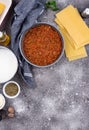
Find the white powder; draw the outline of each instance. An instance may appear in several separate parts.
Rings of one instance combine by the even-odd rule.
[[[17,70],[18,64],[16,56],[12,53],[13,52],[8,49],[4,48],[0,48],[0,83],[1,83],[5,82],[9,80],[13,77]]]
[[[86,124],[83,126],[82,123],[83,120],[82,117],[87,118],[86,115],[83,114],[84,110],[83,102],[81,98],[82,90],[82,86],[84,86],[87,84],[83,80],[84,73],[83,62],[77,62],[79,61],[73,62],[67,62],[67,60],[64,60],[61,65],[60,63],[46,70],[38,69],[35,70],[35,78],[39,88],[40,86],[40,91],[44,94],[42,99],[41,102],[41,111],[40,116],[41,116],[46,119],[50,123],[48,124],[52,123],[51,128],[51,130],[78,130],[82,125],[83,127],[86,126],[88,125]],[[52,122],[52,118],[53,118],[57,121]]]
[[[15,100],[14,99],[13,105],[15,109],[15,110],[18,114],[23,113],[26,111],[26,103],[25,105],[24,101],[21,101],[23,100],[19,98]]]
[[[45,97],[44,99],[43,97],[42,103],[42,107],[43,115],[47,117],[48,118],[56,114],[57,112],[55,104],[56,106],[55,101],[56,100],[48,97]]]

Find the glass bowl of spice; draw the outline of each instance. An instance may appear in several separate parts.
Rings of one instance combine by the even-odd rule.
[[[50,24],[46,23],[38,23],[34,25],[25,32],[23,34],[20,39],[20,41],[19,45],[20,51],[24,59],[30,64],[36,67],[48,67],[54,64],[59,61],[59,58],[60,60],[64,52],[64,42],[63,37],[61,33],[57,28]]]
[[[17,82],[13,81],[8,81],[8,82],[4,84],[3,89],[3,94],[8,98],[16,98],[20,93],[20,86]]]

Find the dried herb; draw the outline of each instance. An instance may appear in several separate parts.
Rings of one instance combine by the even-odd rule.
[[[17,85],[13,83],[10,83],[6,86],[5,91],[7,95],[12,96],[16,95],[18,92],[18,86]]]
[[[60,10],[59,9],[57,6],[57,4],[55,0],[51,0],[53,1],[49,1],[45,4],[46,8],[49,8],[53,10],[54,11]]]

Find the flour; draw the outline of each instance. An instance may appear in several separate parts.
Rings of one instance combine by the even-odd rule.
[[[50,68],[46,70],[38,69],[35,70],[35,76],[38,86],[39,87],[41,92],[43,92],[44,95],[40,103],[41,103],[41,114],[40,112],[41,117],[47,119],[49,123],[50,124],[53,117],[55,118],[56,122],[52,122],[51,129],[52,130],[74,130],[78,130],[82,124],[83,128],[86,124],[83,127],[82,123],[82,117],[86,117],[83,114],[84,110],[83,106],[82,93],[82,87],[87,83],[81,80],[83,80],[83,76],[84,74],[82,62],[75,62],[77,63],[71,62],[67,62],[65,59],[62,64],[58,63],[56,66],[50,67]]]
[[[70,92],[74,90],[72,89],[76,89],[76,91],[78,87],[79,89],[79,85],[81,85],[83,74],[83,69],[81,65],[82,64],[67,63],[63,63],[62,65],[58,66],[57,67],[55,70],[56,75],[59,75],[60,82],[60,86],[59,90],[61,87],[62,91],[63,99],[65,95],[66,97],[66,94],[70,93]]]
[[[44,115],[49,118],[50,121],[50,118],[48,117],[55,115],[57,111],[56,110],[55,104],[56,106],[55,101],[55,100],[48,97],[44,97],[46,98],[43,98],[42,103],[42,110]]]
[[[17,98],[15,101],[14,99],[13,105],[15,109],[15,110],[18,114],[22,114],[25,113],[26,109],[26,105],[24,101],[22,99],[18,98],[18,101]]]
[[[71,84],[75,84],[75,83],[79,84],[79,82],[82,78],[83,74],[83,69],[81,65],[77,65],[72,63],[68,64],[64,64],[66,63],[62,64],[61,66],[57,66],[56,70],[55,71],[56,73],[60,75],[61,81],[65,83],[66,82]],[[71,83],[70,81],[71,79]]]
[[[71,108],[67,113],[63,114],[64,118],[68,120],[69,118],[69,120],[77,116],[79,116],[77,115],[81,113],[82,115],[81,111],[82,113],[82,108],[79,104],[78,106],[72,106],[76,108]]]

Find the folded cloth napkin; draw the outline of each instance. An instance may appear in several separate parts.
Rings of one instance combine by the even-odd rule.
[[[45,4],[46,0],[21,0],[17,5],[14,10],[15,12],[15,13],[11,29],[11,48],[17,57],[18,58],[19,66],[19,73],[20,73],[22,77],[29,86],[33,87],[37,86],[36,85],[32,72],[31,67],[32,66],[28,64],[23,58],[20,53],[19,48],[19,43],[21,34],[33,25],[41,14],[42,14],[45,8]]]

